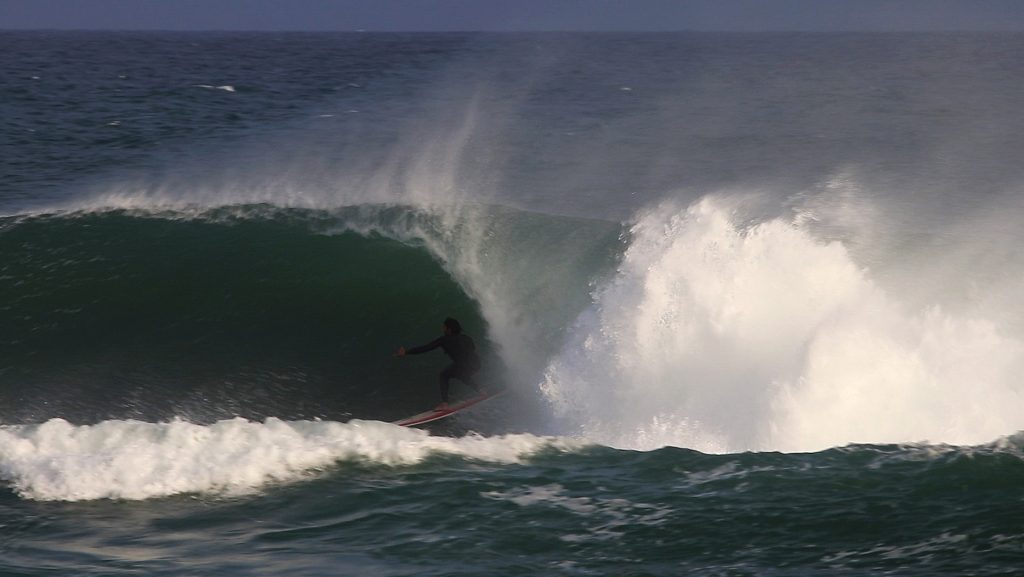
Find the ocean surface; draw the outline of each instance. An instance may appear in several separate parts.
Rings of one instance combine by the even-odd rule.
[[[4,32],[0,34],[0,574],[13,576],[260,575],[996,576],[1024,574],[1024,111],[1024,34],[397,34]],[[441,352],[396,359],[395,350],[432,341],[446,316],[458,317],[485,359],[481,381],[508,394],[421,430],[388,424],[436,404]]]

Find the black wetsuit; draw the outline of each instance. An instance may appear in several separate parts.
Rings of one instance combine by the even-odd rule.
[[[475,344],[469,336],[462,334],[455,335],[444,335],[427,344],[409,349],[405,354],[419,354],[431,351],[439,347],[452,359],[453,363],[440,372],[439,377],[441,400],[447,404],[450,379],[457,378],[479,392],[480,388],[474,377],[480,369],[481,364],[475,349]]]

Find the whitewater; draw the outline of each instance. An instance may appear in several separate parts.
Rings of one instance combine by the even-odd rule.
[[[488,438],[473,436],[454,438],[430,436],[426,432],[372,421],[332,422],[286,422],[272,418],[261,424],[239,419],[202,426],[180,421],[161,424],[111,421],[76,427],[58,418],[37,426],[10,426],[1,431],[5,474],[23,497],[43,500],[142,499],[188,493],[246,494],[263,488],[269,483],[297,482],[340,462],[365,461],[391,466],[416,464],[431,454],[450,454],[466,458],[510,464],[519,463],[522,456],[545,449],[566,449],[580,445],[567,440],[545,439],[526,434]]]

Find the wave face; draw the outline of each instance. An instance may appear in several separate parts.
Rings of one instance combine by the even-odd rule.
[[[58,416],[78,422],[127,417],[159,421],[179,415],[201,420],[229,416],[338,416],[364,408],[366,400],[401,381],[388,356],[417,326],[432,330],[439,322],[430,314],[443,303],[462,312],[468,327],[479,330],[482,323],[469,299],[425,253],[393,241],[350,234],[327,235],[316,232],[317,215],[278,213],[263,219],[212,215],[199,219],[160,218],[115,212],[30,218],[9,224],[0,235],[4,252],[17,257],[5,264],[3,342],[13,361],[4,376],[7,419],[22,422]]]
[[[808,451],[855,442],[935,441],[968,444],[982,443],[1019,429],[1024,408],[1020,376],[1024,367],[1024,343],[982,316],[935,306],[913,309],[873,281],[841,243],[820,241],[798,222],[775,218],[746,224],[734,199],[709,197],[686,208],[669,202],[639,216],[631,230],[632,238],[614,278],[594,291],[594,304],[580,317],[565,348],[548,366],[542,388],[560,416],[588,439],[615,446],[648,449],[668,444],[715,452],[758,450]]]
[[[6,422],[41,422],[55,416],[79,423],[110,419],[164,420],[176,417],[205,421],[241,416],[248,418],[398,418],[436,401],[436,372],[444,361],[426,356],[397,361],[390,356],[398,348],[433,340],[444,316],[456,316],[477,340],[491,368],[486,377],[497,387],[543,364],[542,353],[557,337],[558,326],[586,304],[586,285],[567,275],[588,275],[608,260],[607,248],[617,246],[618,226],[588,221],[566,228],[564,219],[482,207],[470,212],[476,226],[460,220],[448,226],[437,213],[398,207],[364,206],[330,211],[249,206],[216,209],[108,210],[7,218],[0,229],[0,251],[12,257],[3,265],[1,339],[8,361],[0,374]],[[558,259],[557,251],[543,252],[533,247],[557,244],[567,250],[580,246],[575,265],[543,272],[545,259]],[[535,255],[531,260],[516,259],[520,251]]]

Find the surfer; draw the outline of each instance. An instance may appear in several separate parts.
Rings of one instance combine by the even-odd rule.
[[[408,349],[403,346],[398,349],[396,356],[401,357],[429,352],[439,347],[454,361],[439,373],[441,404],[437,406],[435,410],[446,410],[448,407],[450,379],[454,378],[459,380],[471,387],[479,393],[481,389],[475,378],[476,373],[480,370],[480,361],[475,349],[475,344],[469,336],[462,333],[462,327],[456,319],[449,317],[442,322],[442,336],[429,343]]]

